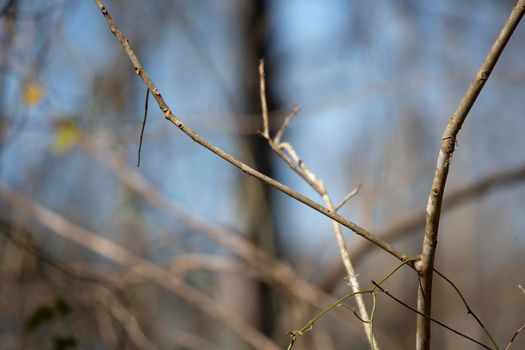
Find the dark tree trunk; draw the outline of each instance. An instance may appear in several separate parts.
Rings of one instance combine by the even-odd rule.
[[[244,26],[246,31],[244,58],[245,67],[244,76],[244,85],[246,96],[244,108],[241,118],[249,118],[249,122],[242,120],[241,125],[248,125],[251,132],[242,139],[248,157],[259,171],[271,177],[275,176],[273,156],[265,140],[254,131],[262,129],[261,108],[259,86],[258,65],[260,59],[266,59],[266,94],[269,111],[277,109],[279,104],[273,86],[272,71],[272,61],[267,59],[270,55],[270,48],[268,20],[269,12],[269,2],[265,0],[252,0],[248,12],[246,13]],[[276,236],[274,200],[270,188],[248,177],[244,177],[245,187],[244,194],[251,193],[246,203],[248,210],[247,214],[249,225],[249,233],[253,242],[270,255],[277,256],[275,240]],[[260,293],[259,298],[259,313],[258,322],[261,330],[268,335],[272,335],[277,315],[277,304],[276,295],[265,285],[260,283],[258,289]]]

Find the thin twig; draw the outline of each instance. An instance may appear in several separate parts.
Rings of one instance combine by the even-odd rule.
[[[389,243],[374,235],[358,225],[328,209],[320,205],[314,201],[279,182],[250,167],[233,156],[207,141],[182,122],[171,110],[162,97],[160,92],[142,66],[127,40],[111,17],[107,9],[101,0],[95,0],[111,31],[119,41],[129,58],[134,67],[135,71],[143,80],[155,99],[165,118],[171,122],[197,143],[224,159],[247,174],[252,176],[284,193],[343,225],[359,235],[372,242],[401,261],[408,261],[408,256],[400,251]]]
[[[286,332],[291,337],[289,345],[287,349],[291,349],[298,337],[303,335],[312,329],[316,322],[329,312],[335,308],[344,305],[345,301],[354,296],[365,294],[375,294],[377,287],[375,287],[367,290],[357,291],[346,294],[330,305],[319,313],[305,324],[300,330]],[[398,271],[402,267],[418,260],[419,259],[409,259],[408,261],[400,263],[400,264],[385,276],[377,283],[380,285],[384,283]],[[373,311],[372,316],[375,312],[375,299],[374,302]],[[370,323],[374,320],[370,317]],[[358,318],[362,319],[361,317]]]
[[[525,10],[525,0],[518,0],[507,20],[476,75],[449,121],[443,134],[436,167],[435,174],[428,200],[425,233],[421,255],[422,259],[417,267],[421,277],[421,286],[418,290],[417,307],[418,312],[416,331],[416,350],[430,350],[430,320],[422,315],[431,315],[432,287],[432,279],[440,217],[443,195],[451,161],[457,142],[457,136],[470,110],[489,77],[507,43],[521,19]]]
[[[369,323],[371,322],[370,318],[369,320],[364,320],[357,312],[355,308],[351,308],[347,305],[343,303],[341,304],[339,304],[338,307],[342,307],[347,309],[351,311],[357,319],[364,323]]]
[[[453,288],[459,296],[465,306],[467,310],[467,313],[472,316],[483,330],[485,334],[489,339],[492,344],[496,350],[499,350],[499,347],[491,334],[482,322],[478,317],[473,311],[467,302],[465,298],[456,285],[448,278],[443,274],[436,269],[434,267],[434,272],[437,274],[453,287]]]
[[[287,142],[282,142],[277,145],[278,149],[283,149],[288,156],[301,170],[309,180],[308,183],[315,183],[314,189],[320,194],[325,193],[324,182],[317,178],[317,177],[307,166],[302,160],[297,153],[291,144]]]
[[[322,180],[318,178],[306,165],[300,158],[290,143],[282,142],[276,138],[272,140],[269,136],[267,139],[270,148],[276,151],[296,173],[300,175],[313,189],[317,191],[330,211],[337,212]],[[342,261],[345,268],[352,291],[357,293],[360,289],[359,282],[356,275],[340,225],[335,221],[332,220],[332,227],[339,248]],[[363,325],[366,336],[372,350],[380,350],[373,332],[373,326],[371,322],[364,322]],[[355,298],[360,314],[359,319],[369,319],[367,308],[361,295],[356,293]],[[264,89],[265,84],[264,65],[261,63],[259,70],[261,101],[266,101],[266,97]],[[279,137],[283,135],[288,122],[293,114],[289,114],[291,117],[285,117],[279,129],[280,134]],[[265,103],[262,103],[263,107],[263,123],[265,130],[268,130],[267,119],[265,116]],[[281,155],[280,150],[285,150],[285,154]]]
[[[133,312],[120,302],[114,294],[114,292],[103,286],[96,286],[92,291],[93,296],[98,302],[102,304],[103,308],[112,314],[115,319],[119,321],[126,332],[130,340],[135,346],[138,349],[158,350],[158,347],[146,336]]]
[[[143,141],[143,137],[146,123],[147,119],[148,106],[149,94],[149,90],[150,89],[146,88],[146,92],[144,108],[144,115],[140,136],[138,152],[138,156],[137,167],[140,167],[141,154],[141,150]]]
[[[427,315],[423,314],[416,309],[407,304],[393,295],[387,290],[381,287],[379,284],[372,280],[371,282],[382,292],[406,308],[431,321],[458,335],[471,341],[481,346],[486,349],[495,350],[480,342],[473,338],[461,332],[456,330],[445,324]]]
[[[285,115],[273,139],[273,141],[277,144],[279,144],[284,134],[286,128],[292,118],[300,111],[300,107],[298,105],[294,105],[290,111]]]
[[[359,185],[346,195],[342,200],[334,209],[336,212],[348,202],[348,201],[359,193],[362,187],[362,184],[359,184]]]
[[[268,111],[266,95],[265,86],[265,80],[264,78],[265,74],[264,63],[264,59],[259,60],[259,75],[263,78],[259,80],[260,84],[260,97],[262,110],[263,128],[262,135],[266,140],[270,139],[268,115]]]
[[[516,330],[508,344],[505,349],[505,350],[509,350],[514,341],[520,332],[524,330],[525,329],[525,325],[524,323],[521,327]]]

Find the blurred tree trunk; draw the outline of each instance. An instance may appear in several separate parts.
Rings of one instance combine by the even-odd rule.
[[[274,177],[275,173],[271,152],[266,142],[255,130],[262,130],[261,105],[260,101],[258,68],[259,60],[269,56],[268,25],[268,1],[260,0],[253,1],[237,3],[241,30],[244,36],[242,45],[239,49],[240,73],[241,77],[240,92],[236,94],[238,103],[234,111],[237,119],[236,124],[249,131],[240,135],[239,144],[242,158],[266,175]],[[273,196],[269,188],[252,178],[241,174],[239,180],[238,204],[244,220],[247,233],[251,241],[271,256],[277,256],[276,252]],[[267,335],[272,336],[277,316],[277,301],[275,293],[262,283],[236,276],[229,276],[223,278],[223,299],[227,305],[235,308],[245,318],[249,320]],[[269,110],[275,110],[278,106],[272,85],[272,77],[271,61],[266,63],[266,91]],[[241,344],[227,344],[231,347],[238,349]],[[239,307],[241,301],[244,306]]]
[[[260,98],[258,68],[259,60],[270,58],[269,21],[269,2],[265,0],[251,0],[250,11],[246,12],[245,22],[246,44],[244,51],[245,59],[245,78],[244,83],[246,95],[245,109],[241,115],[247,114],[252,116],[254,125],[258,125],[257,130],[262,130],[261,107]],[[253,242],[271,256],[276,256],[276,233],[274,200],[271,189],[243,175],[245,193],[249,193],[249,197],[245,199],[249,233]],[[271,151],[266,142],[259,134],[251,132],[243,140],[246,147],[246,151],[258,170],[271,177],[275,177],[274,163]],[[275,294],[266,285],[259,283],[259,303],[260,311],[258,322],[262,331],[266,334],[271,335],[274,329],[277,313],[276,307],[277,302]],[[279,104],[275,91],[272,76],[272,61],[266,60],[266,95],[269,111],[276,110]]]

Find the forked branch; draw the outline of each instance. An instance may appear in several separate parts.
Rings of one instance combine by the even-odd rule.
[[[489,77],[509,39],[520,21],[525,11],[525,0],[518,0],[507,20],[476,75],[449,121],[444,132],[438,156],[435,174],[428,200],[427,207],[425,233],[420,261],[415,265],[421,277],[418,289],[417,312],[418,310],[416,337],[416,350],[430,350],[430,319],[422,315],[431,315],[432,285],[432,278],[440,216],[443,195],[450,165],[457,141],[457,136],[470,110]]]
[[[342,206],[352,197],[356,195],[359,191],[360,186],[349,193],[338,207],[334,207],[333,202],[322,180],[317,177],[306,165],[300,158],[290,143],[281,142],[281,138],[283,137],[286,127],[292,116],[296,114],[296,106],[290,113],[286,115],[277,132],[275,137],[271,137],[268,119],[268,115],[265,86],[265,77],[264,60],[260,60],[259,67],[260,89],[260,97],[262,110],[263,128],[262,136],[267,141],[270,148],[275,152],[300,176],[320,195],[328,209],[335,212]],[[340,225],[336,221],[332,221],[332,228],[337,242],[341,257],[351,289],[355,293],[355,299],[360,314],[355,313],[360,320],[365,319],[370,319],[367,309],[361,294],[359,292],[360,288],[359,284]],[[376,338],[373,331],[373,322],[362,322],[366,336],[372,350],[379,350]]]
[[[373,243],[400,260],[404,262],[409,260],[408,256],[397,249],[392,245],[378,237],[374,235],[358,225],[307,197],[295,191],[283,184],[271,178],[252,168],[218,147],[210,143],[199,135],[186,125],[173,113],[163,98],[159,90],[152,81],[144,69],[131,47],[128,41],[111,17],[107,9],[101,0],[95,0],[111,31],[121,44],[132,64],[136,73],[140,76],[154,97],[165,118],[171,122],[183,132],[197,143],[219,156],[244,172],[271,186],[317,211],[332,219]]]

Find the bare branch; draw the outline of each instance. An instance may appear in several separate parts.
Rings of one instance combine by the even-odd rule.
[[[317,177],[306,165],[299,156],[291,144],[287,142],[282,142],[276,146],[280,149],[283,149],[288,156],[301,170],[304,174],[308,180],[307,182],[315,184],[313,187],[320,194],[325,192],[324,183],[319,179]]]
[[[283,123],[279,129],[280,133],[279,138],[266,138],[271,149],[275,151],[283,160],[315,190],[319,193],[328,209],[333,212],[337,212],[322,180],[318,178],[306,165],[300,158],[290,143],[284,142],[280,142],[280,138],[285,129],[287,124],[291,117],[285,117]],[[360,289],[359,282],[356,275],[341,228],[338,222],[332,220],[332,228],[339,248],[342,261],[345,268],[351,290],[357,293]],[[364,330],[372,350],[380,350],[373,332],[373,322],[363,322]],[[355,295],[360,315],[359,319],[370,319],[368,313],[367,309],[361,294]],[[260,92],[262,101],[266,99],[263,82],[261,82],[261,90]],[[265,113],[263,108],[263,123],[266,129],[267,118],[264,117]],[[263,71],[260,75],[260,80],[264,81],[264,76]],[[284,148],[285,152],[281,152]]]
[[[340,204],[337,205],[334,209],[336,212],[348,202],[348,201],[359,193],[362,187],[362,184],[359,184],[359,185],[346,195],[343,199]]]
[[[260,79],[259,78],[260,86],[260,98],[262,111],[263,127],[262,136],[269,141],[270,137],[268,115],[268,111],[265,86],[265,78],[264,59],[261,59],[258,66]]]
[[[269,177],[250,167],[228,153],[204,139],[183,123],[170,109],[162,97],[160,92],[143,68],[140,62],[131,47],[129,43],[109,14],[108,10],[104,5],[101,0],[95,0],[111,31],[119,41],[129,58],[134,67],[135,71],[143,80],[155,99],[165,118],[171,122],[197,143],[224,159],[247,174],[252,176],[284,193],[343,225],[359,235],[372,242],[384,250],[402,261],[408,261],[409,257],[400,251],[389,243],[382,240],[368,231],[347,219],[324,207],[307,197],[295,191],[281,183]]]
[[[276,144],[280,144],[280,142],[284,134],[285,130],[289,123],[292,118],[300,111],[300,107],[298,105],[294,105],[291,110],[286,114],[281,123],[281,124],[277,130],[276,134],[273,139],[273,140]]]
[[[416,264],[421,280],[418,295],[417,308],[418,312],[416,335],[416,350],[430,350],[430,320],[422,315],[431,315],[432,285],[432,279],[442,200],[450,164],[456,145],[457,136],[470,110],[489,77],[502,52],[520,21],[525,11],[525,0],[518,0],[506,22],[475,77],[448,123],[444,131],[437,161],[435,174],[428,200],[425,233],[421,255],[421,261]]]

